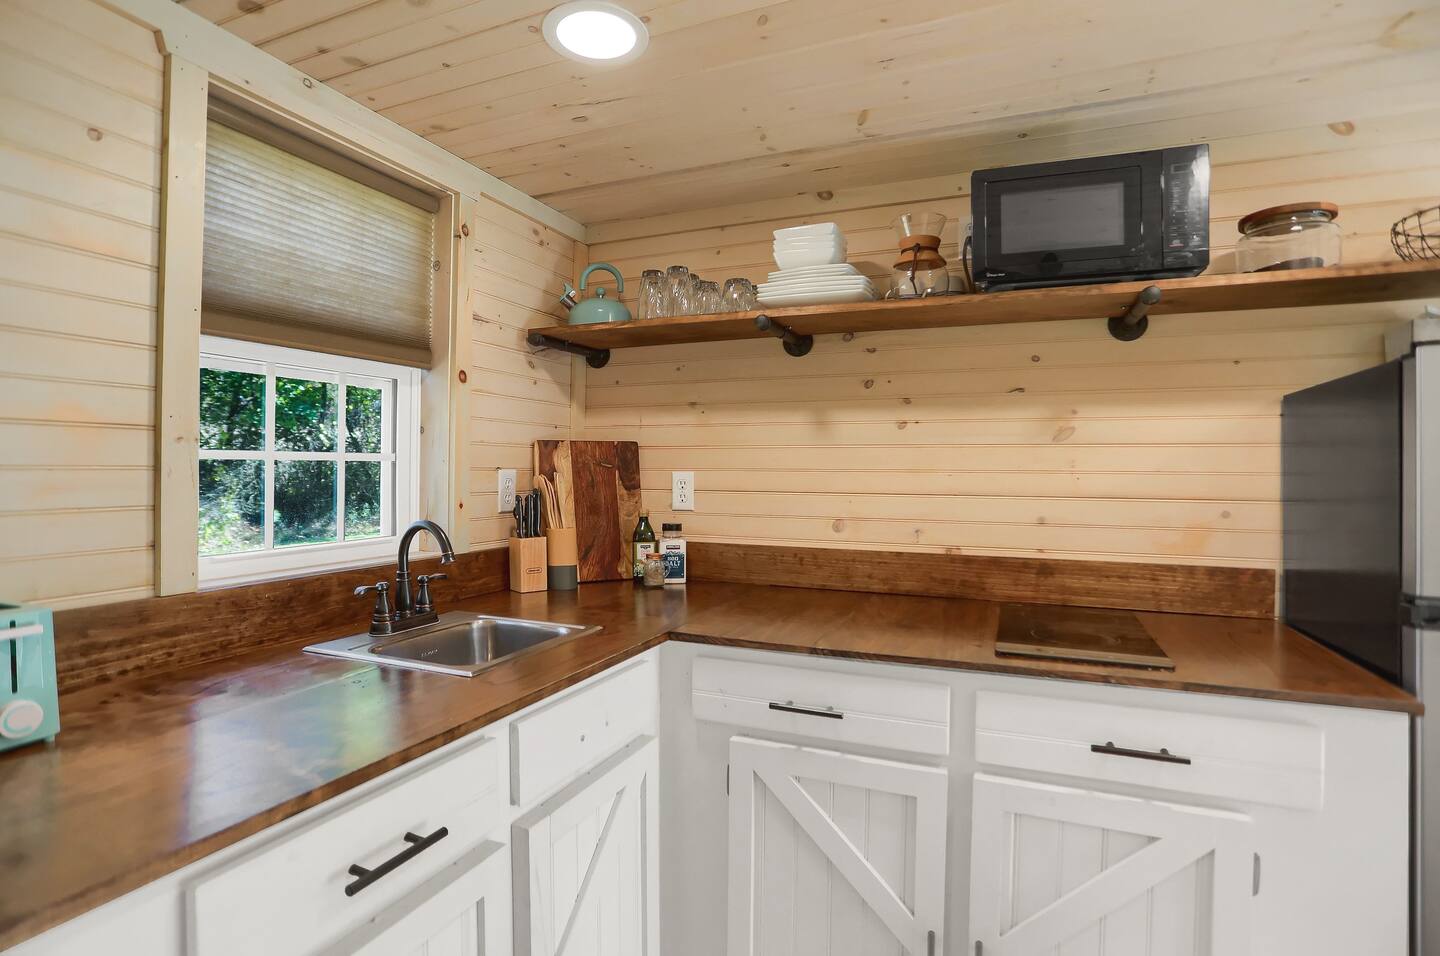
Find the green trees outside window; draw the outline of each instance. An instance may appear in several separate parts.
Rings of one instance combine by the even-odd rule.
[[[374,538],[391,533],[385,526],[385,491],[392,462],[380,460],[385,450],[385,389],[360,385],[275,374],[269,378],[273,389],[273,420],[267,433],[267,374],[208,367],[200,370],[199,554],[209,556],[255,551],[265,548],[267,490],[273,519],[271,537],[274,548]],[[342,406],[344,447],[340,447]],[[350,460],[351,455],[368,456],[361,460]],[[343,474],[343,502],[339,492]]]

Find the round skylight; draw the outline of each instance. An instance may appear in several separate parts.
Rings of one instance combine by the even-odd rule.
[[[569,58],[592,64],[618,65],[633,60],[642,53],[648,42],[648,31],[640,19],[622,7],[602,0],[580,0],[556,7],[546,17],[543,24],[544,35],[550,46]]]

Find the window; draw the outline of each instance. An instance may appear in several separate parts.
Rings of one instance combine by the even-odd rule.
[[[233,583],[311,570],[363,565],[394,556],[398,535],[418,514],[419,371],[403,366],[207,336],[202,338],[200,401],[199,520],[200,579],[204,584]]]

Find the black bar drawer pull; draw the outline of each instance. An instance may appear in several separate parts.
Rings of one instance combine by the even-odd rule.
[[[790,702],[783,703],[771,702],[767,705],[771,710],[797,714],[835,719],[843,719],[845,713],[832,709],[816,709],[797,706]]]
[[[1171,754],[1168,749],[1162,748],[1158,751],[1145,751],[1118,747],[1111,741],[1107,741],[1104,745],[1092,744],[1090,748],[1091,752],[1111,755],[1178,764],[1189,766],[1192,762],[1190,758]]]
[[[448,828],[442,826],[430,835],[422,837],[410,832],[404,833],[404,840],[410,845],[375,868],[370,869],[357,865],[351,865],[347,872],[358,879],[345,887],[345,893],[347,897],[355,895],[448,836]]]

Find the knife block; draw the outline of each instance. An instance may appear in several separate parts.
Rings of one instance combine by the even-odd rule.
[[[547,539],[543,537],[521,538],[512,536],[509,540],[509,586],[512,591],[526,593],[547,590]]]

